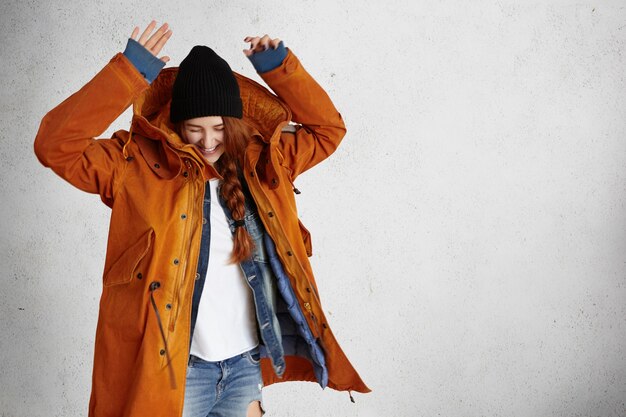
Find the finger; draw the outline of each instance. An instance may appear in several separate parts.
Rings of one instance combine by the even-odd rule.
[[[149,35],[152,31],[156,25],[156,21],[152,20],[148,26],[146,28],[142,34],[138,41],[141,45],[145,45]]]
[[[261,38],[260,42],[264,50],[268,49],[271,40],[270,37],[266,34]]]
[[[252,43],[251,50],[254,52],[258,52],[262,50],[262,44],[260,40],[260,39]]]
[[[166,63],[170,61],[170,57],[168,56],[164,56],[159,59]]]
[[[131,39],[135,40],[135,39],[137,36],[139,31],[139,27],[136,26],[133,30],[133,31],[130,37]]]
[[[163,46],[171,36],[172,32],[171,30],[168,30],[163,33],[156,32],[147,43],[146,45],[149,46],[149,50],[156,56],[159,53]]]
[[[259,42],[259,38],[256,38],[250,41],[250,48],[249,48],[251,52],[254,52],[257,47],[257,46]]]
[[[161,50],[167,41],[168,41],[172,34],[172,30],[169,30],[163,34],[151,50],[152,53],[156,56]]]
[[[276,49],[280,43],[282,41],[278,38],[274,38],[270,43],[271,47],[274,49]]]
[[[270,45],[271,40],[267,34],[262,37],[254,37],[248,36],[243,40],[250,43],[250,49],[244,52],[245,56],[250,56],[257,52],[261,52],[267,49]],[[280,40],[277,41],[280,42]]]
[[[168,24],[164,23],[148,40],[144,45],[147,49],[151,50],[156,56],[156,52],[153,51],[154,46],[156,45],[161,38],[166,32],[168,28]]]
[[[267,49],[268,47],[269,42],[269,38],[266,34],[264,37],[256,39],[256,42],[252,41],[252,46],[251,48],[254,53],[261,52]]]
[[[246,37],[247,41],[245,42],[250,42],[250,49],[254,49],[254,48],[259,41],[261,39],[258,37]]]
[[[244,55],[249,57],[250,56],[254,55],[256,53],[251,49],[244,49],[243,52]]]

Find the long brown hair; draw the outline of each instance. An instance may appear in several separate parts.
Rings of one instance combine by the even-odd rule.
[[[238,167],[242,165],[245,149],[252,135],[250,127],[240,119],[229,117],[222,117],[224,124],[224,152],[214,165],[219,174],[223,177],[221,188],[221,194],[231,212],[233,220],[244,220],[245,213],[244,196],[241,183],[238,174]],[[233,252],[231,258],[231,263],[238,263],[248,258],[254,247],[254,242],[245,227],[237,227],[235,231]]]
[[[223,143],[224,151],[214,166],[223,179],[220,189],[220,193],[231,213],[233,220],[244,220],[245,212],[245,199],[238,173],[242,163],[245,149],[252,136],[252,129],[242,120],[237,118],[222,116],[224,127],[224,138]],[[238,263],[248,258],[254,248],[254,242],[244,226],[235,228],[233,252],[230,259],[231,263]],[[183,137],[183,121],[175,124],[179,134]]]

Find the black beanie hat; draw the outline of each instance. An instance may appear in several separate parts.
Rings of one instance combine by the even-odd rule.
[[[180,63],[177,75],[172,90],[172,98],[170,110],[170,119],[173,123],[197,117],[212,116],[228,116],[242,119],[242,103],[238,83],[228,63],[220,57],[210,48],[206,46],[197,45],[193,47],[189,54]]]

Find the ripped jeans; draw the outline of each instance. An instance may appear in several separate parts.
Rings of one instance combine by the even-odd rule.
[[[209,362],[192,355],[190,355],[186,378],[186,385],[183,412],[183,417],[241,417],[246,415],[249,404],[255,401],[261,402],[262,376],[261,378],[259,346],[251,350],[227,359],[215,362]]]

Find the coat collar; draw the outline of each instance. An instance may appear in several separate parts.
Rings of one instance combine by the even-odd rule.
[[[169,113],[172,87],[178,71],[178,67],[163,69],[147,90],[138,97],[133,104],[133,128],[139,133],[151,138],[157,138],[162,139],[163,133],[168,134],[163,139],[169,140],[168,135],[173,132],[173,126],[169,120]],[[243,104],[243,119],[258,131],[268,144],[273,138],[274,134],[291,121],[291,111],[286,105],[266,88],[254,81],[240,74],[234,73],[240,88],[240,93]],[[175,145],[180,145],[180,138],[176,136],[171,142]]]
[[[186,144],[175,132],[173,124],[169,120],[172,87],[178,71],[177,67],[163,69],[150,86],[133,102],[133,114],[131,132],[141,135],[137,142],[143,156],[157,175],[167,179],[175,177],[181,171],[182,163],[180,159],[185,153],[197,161],[204,170],[203,158],[196,152],[194,147]],[[238,83],[243,104],[243,120],[256,130],[256,135],[261,142],[271,145],[264,151],[268,153],[270,164],[275,165],[277,152],[272,150],[279,141],[282,128],[288,124],[291,117],[291,111],[285,104],[267,89],[254,81],[238,73],[234,73]],[[275,166],[264,168],[275,172]]]

